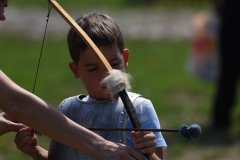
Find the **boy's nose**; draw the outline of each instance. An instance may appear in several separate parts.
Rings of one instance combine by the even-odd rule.
[[[3,21],[6,19],[4,12],[4,7],[2,6],[0,6],[0,20]]]

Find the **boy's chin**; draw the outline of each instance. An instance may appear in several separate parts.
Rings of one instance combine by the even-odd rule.
[[[108,94],[104,94],[100,97],[103,97],[100,99],[111,99],[111,96]]]
[[[104,93],[100,93],[102,94],[98,94],[98,96],[94,97],[99,100],[111,99],[111,98],[110,94]]]

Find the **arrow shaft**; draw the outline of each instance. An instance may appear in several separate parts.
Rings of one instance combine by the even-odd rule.
[[[159,129],[143,128],[86,128],[92,131],[145,131],[160,132],[178,132],[181,130],[177,129]]]

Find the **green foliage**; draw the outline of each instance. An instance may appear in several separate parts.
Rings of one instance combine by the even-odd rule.
[[[69,1],[63,0],[56,0],[60,5],[64,6],[64,8],[73,9],[77,9],[98,8],[105,8],[116,9],[137,8],[149,8],[149,7],[174,9],[179,8],[186,8],[184,7],[191,8],[204,8],[209,5],[209,1],[207,0],[80,0],[67,0]],[[10,5],[25,7],[46,7],[48,0],[40,0],[36,1],[30,0],[24,0],[20,1],[14,0],[10,0]]]

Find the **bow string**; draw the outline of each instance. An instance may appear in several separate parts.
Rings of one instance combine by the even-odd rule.
[[[35,91],[35,90],[37,82],[38,74],[40,67],[41,59],[43,51],[44,44],[47,31],[47,28],[49,20],[52,7],[49,3],[48,7],[48,11],[46,23],[44,31],[44,33],[41,46],[40,53],[39,55],[37,67],[35,76],[34,81],[32,92],[34,95]],[[40,137],[42,134],[36,131],[35,130],[35,134],[39,135]]]
[[[49,20],[52,7],[49,3],[48,7],[48,11],[46,23],[45,27],[44,32],[43,38],[40,51],[38,62],[36,72],[33,86],[32,93],[35,93],[36,84],[37,82],[38,74],[40,66],[42,54],[43,52],[43,48],[44,44],[47,31],[47,28]]]

